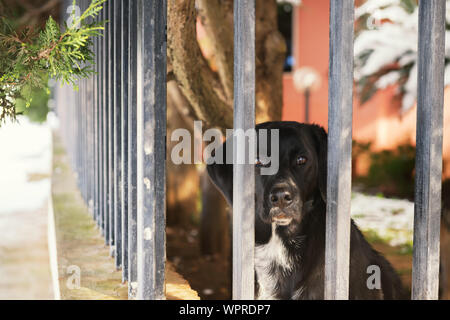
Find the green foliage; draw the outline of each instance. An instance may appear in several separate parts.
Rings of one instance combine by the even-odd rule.
[[[34,89],[31,93],[30,103],[27,108],[27,101],[21,98],[16,99],[15,105],[17,114],[23,114],[29,118],[33,122],[41,123],[46,121],[47,115],[50,110],[49,109],[48,103],[50,96],[50,90]]]
[[[403,8],[410,14],[412,14],[417,6],[418,6],[418,0],[401,0],[400,4],[402,8]]]
[[[355,158],[361,155],[370,151],[371,143],[372,142],[366,142],[366,143],[355,141],[357,140],[352,140],[352,158]]]
[[[414,197],[414,179],[415,157],[415,147],[407,144],[398,146],[396,150],[383,150],[379,152],[374,152],[370,153],[370,168],[367,176],[362,178],[360,182],[364,182],[368,188],[376,188],[382,192],[382,194],[389,196],[404,197],[411,199]]]
[[[92,38],[100,35],[105,21],[95,23],[94,19],[102,9],[102,5],[107,0],[92,0],[91,4],[80,16],[76,16],[75,9],[71,15],[72,23],[68,26],[65,22],[63,31],[53,18],[49,17],[43,30],[37,31],[27,28],[21,31],[16,31],[8,17],[0,15],[0,125],[8,118],[14,119],[19,110],[23,111],[23,101],[26,108],[32,107],[34,92],[38,89],[46,92],[48,76],[64,84],[73,85],[76,90],[78,89],[76,82],[80,79],[88,77],[95,72],[92,66],[94,55],[91,49],[93,43]],[[73,7],[77,6],[75,0],[73,0]]]
[[[368,242],[372,244],[385,244],[387,243],[392,239],[388,238],[381,237],[377,231],[372,229],[367,229],[369,230],[364,230],[363,233]]]

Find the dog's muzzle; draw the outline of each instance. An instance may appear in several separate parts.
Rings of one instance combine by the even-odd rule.
[[[289,216],[282,212],[278,214],[272,216],[272,222],[278,225],[283,226],[289,225],[292,221],[292,217]]]
[[[289,225],[292,221],[293,217],[291,213],[291,208],[283,210],[278,207],[272,207],[269,211],[269,216],[270,222],[280,226],[285,226]]]
[[[269,195],[270,204],[272,208],[280,208],[281,210],[291,205],[293,201],[291,193],[287,187],[276,187],[278,188],[273,188]]]
[[[269,194],[270,216],[271,222],[281,226],[285,226],[290,224],[292,222],[293,218],[289,211],[292,211],[292,206],[294,201],[293,196],[291,192],[289,187],[283,184],[283,185],[278,184],[274,186]]]

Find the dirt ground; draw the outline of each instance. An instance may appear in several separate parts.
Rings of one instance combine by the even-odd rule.
[[[168,260],[172,262],[176,269],[190,284],[193,289],[197,291],[201,299],[231,299],[231,272],[230,263],[223,258],[219,257],[203,256],[200,254],[199,245],[198,228],[192,227],[188,230],[175,227],[169,227],[166,229],[167,235],[167,254]],[[372,243],[374,248],[385,256],[393,266],[401,278],[405,288],[410,291],[411,283],[412,257],[410,252],[405,252],[404,247],[395,247],[379,242]]]
[[[221,299],[231,299],[231,271],[229,262],[225,259],[220,257],[204,256],[200,255],[198,229],[193,227],[187,230],[176,227],[166,227],[167,245],[167,258],[174,265],[176,269],[190,284],[193,290],[197,291],[201,299],[210,299],[214,300]]]

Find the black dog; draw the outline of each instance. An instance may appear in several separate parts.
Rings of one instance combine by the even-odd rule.
[[[257,132],[261,129],[279,129],[279,171],[273,175],[260,175],[261,166],[268,166],[258,160],[256,164],[255,221],[255,256],[256,296],[260,299],[324,299],[324,267],[326,203],[327,143],[327,134],[322,127],[291,122],[268,122],[256,126]],[[406,299],[400,279],[388,261],[372,248],[352,221],[351,226],[350,281],[349,299]],[[232,204],[232,179],[233,171],[232,164],[212,164],[207,167],[210,178]],[[367,280],[370,276],[367,268],[372,265],[378,266],[380,271],[381,289],[368,289]],[[226,150],[225,143],[221,148],[224,155]],[[270,153],[270,142],[267,147]]]

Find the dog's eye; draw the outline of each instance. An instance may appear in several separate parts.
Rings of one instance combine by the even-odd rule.
[[[302,156],[298,156],[296,160],[296,164],[298,165],[302,165],[306,163],[307,162],[307,158]]]

